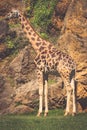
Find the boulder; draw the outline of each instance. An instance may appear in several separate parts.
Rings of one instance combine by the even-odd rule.
[[[16,106],[12,105],[4,112],[3,110],[4,115],[6,113],[10,114],[8,113],[13,114],[26,114],[32,112],[33,112],[33,108],[32,110],[29,106],[24,105],[20,105]]]
[[[27,45],[24,49],[19,52],[18,56],[14,58],[12,62],[10,63],[9,68],[9,74],[12,75],[10,76],[14,78],[16,85],[16,86],[19,85],[23,84],[31,80],[34,73],[34,71],[33,71],[35,68],[34,60],[33,59],[34,55],[32,55],[31,51],[32,51],[30,47],[28,46]]]

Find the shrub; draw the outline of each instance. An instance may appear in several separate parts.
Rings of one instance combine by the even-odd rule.
[[[33,25],[37,27],[38,26],[44,30],[45,31],[46,31],[48,26],[51,22],[51,18],[53,14],[54,10],[54,6],[55,7],[57,2],[59,1],[57,0],[43,0],[45,1],[41,0],[35,0],[35,4],[34,1],[30,2],[31,9],[30,7],[26,8],[29,9],[28,13],[29,15],[29,12],[32,12],[31,10],[33,10],[33,15],[33,17],[31,21]]]

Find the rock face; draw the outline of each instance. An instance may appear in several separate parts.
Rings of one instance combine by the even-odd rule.
[[[52,19],[54,27],[55,25],[60,31],[63,25],[65,16],[70,3],[71,3],[71,0],[60,0],[57,5],[54,12],[53,18]]]
[[[63,51],[69,54],[75,61],[77,65],[77,71],[76,75],[77,85],[77,94],[78,110],[79,112],[86,111],[87,111],[87,0],[82,1],[82,0],[63,0],[59,1],[55,11],[55,15],[57,18],[57,23],[56,25],[61,32],[59,37],[58,39],[58,43],[56,46],[58,49]],[[25,48],[20,51],[16,57],[12,60],[8,60],[5,62],[3,67],[2,68],[0,63],[0,112],[1,114],[14,113],[18,114],[31,112],[38,109],[38,104],[39,100],[38,93],[38,89],[37,78],[35,70],[36,70],[34,62],[34,58],[36,54],[34,52],[31,47],[32,46],[26,46]],[[49,109],[58,108],[65,108],[66,100],[66,93],[63,87],[62,81],[59,75],[54,76],[54,74],[50,74],[49,77],[48,97],[49,103]],[[1,72],[6,72],[7,73],[3,73]],[[58,13],[61,12],[61,14]]]
[[[62,28],[61,35],[58,40],[58,44],[59,48],[68,53],[75,61],[77,65],[77,67],[76,80],[78,81],[77,86],[77,91],[78,101],[81,105],[83,110],[86,109],[87,109],[87,18],[86,13],[87,15],[87,10],[86,5],[87,7],[87,1],[85,0],[86,1],[76,0],[78,1],[73,0],[69,6],[64,20],[64,24]]]
[[[1,93],[4,89],[4,86],[5,82],[4,78],[1,74],[0,76],[0,91]]]
[[[2,0],[4,1],[0,1],[0,16],[4,16],[8,13],[6,12],[9,12],[12,7],[16,7],[16,8],[21,6],[19,5],[21,5],[23,9],[23,5],[21,1],[17,0],[8,0],[10,1],[6,0]]]
[[[2,59],[7,53],[7,49],[6,45],[1,44],[5,41],[5,37],[9,29],[9,27],[7,23],[8,22],[6,22],[3,20],[1,20],[0,23],[0,59]]]

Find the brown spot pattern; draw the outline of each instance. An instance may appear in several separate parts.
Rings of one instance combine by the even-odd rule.
[[[31,28],[28,26],[25,28],[28,30]]]
[[[40,52],[45,48],[41,46],[39,49]]]
[[[42,44],[39,42],[37,42],[36,45],[39,46]]]
[[[30,39],[34,41],[36,39],[34,37],[30,37],[32,38]]]

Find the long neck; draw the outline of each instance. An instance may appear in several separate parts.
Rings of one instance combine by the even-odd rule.
[[[38,44],[40,47],[42,43],[42,39],[38,36],[37,32],[36,34],[35,32],[28,21],[27,20],[21,13],[19,16],[20,21],[22,25],[22,27],[27,37],[32,45],[32,46],[37,53],[39,52]]]

